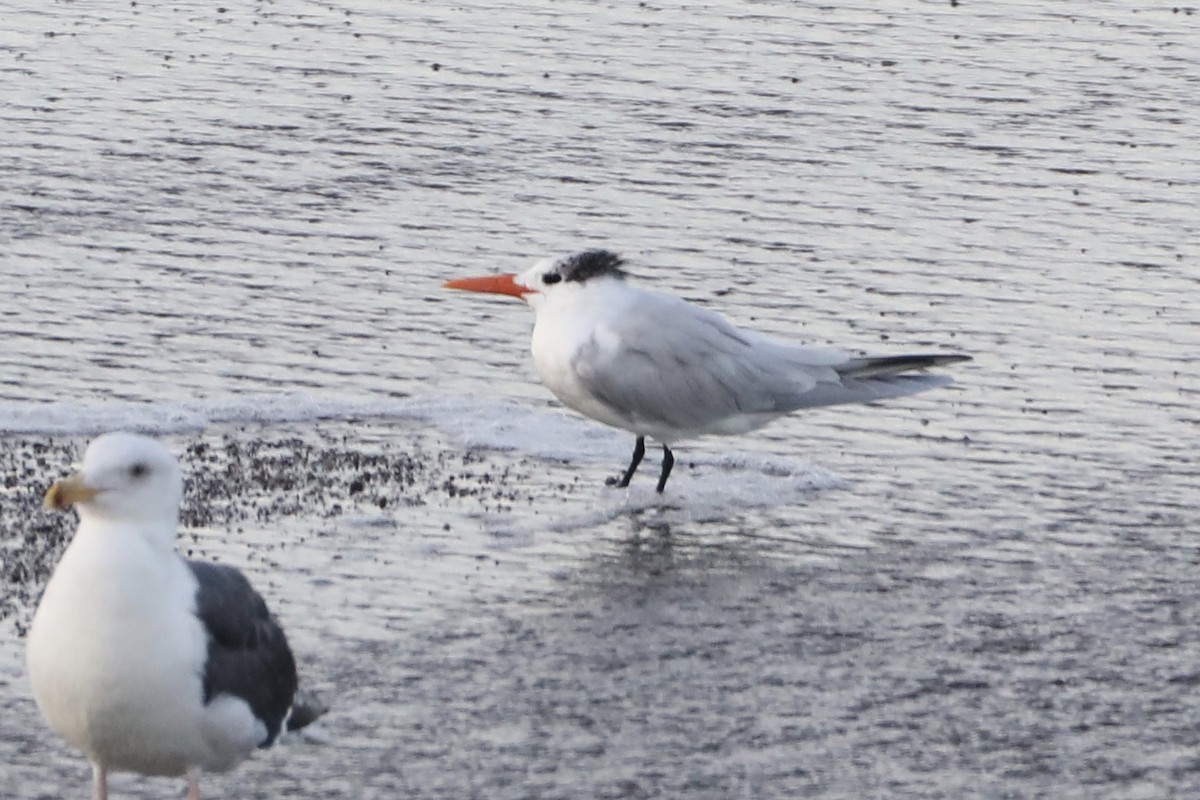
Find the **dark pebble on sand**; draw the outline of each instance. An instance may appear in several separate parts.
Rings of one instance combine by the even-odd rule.
[[[461,501],[486,509],[497,478],[485,465],[486,454],[458,449],[424,450],[420,446],[366,449],[316,433],[307,436],[257,435],[250,430],[220,434],[198,434],[193,441],[171,446],[180,456],[186,483],[180,518],[183,537],[192,529],[216,528],[236,533],[247,523],[266,528],[292,516],[331,518],[354,513],[378,514],[382,509]],[[77,524],[75,515],[42,511],[41,502],[46,488],[82,458],[86,438],[8,438],[0,450],[0,485],[6,489],[0,510],[0,620],[10,619],[22,636],[35,603]],[[504,468],[504,481],[521,479]]]

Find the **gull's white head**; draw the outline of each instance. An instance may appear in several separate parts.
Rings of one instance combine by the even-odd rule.
[[[619,255],[604,249],[591,249],[564,257],[543,259],[519,275],[505,274],[453,280],[446,283],[443,287],[469,291],[507,295],[521,298],[536,310],[554,294],[575,290],[592,282],[612,279],[623,280],[627,274],[622,269],[624,262]]]
[[[81,468],[77,473],[55,483],[45,495],[46,508],[63,509],[74,504],[83,520],[100,519],[130,523],[156,523],[169,526],[173,538],[183,492],[182,475],[175,457],[162,445],[150,438],[130,433],[117,432],[102,435],[91,442],[86,451]]]

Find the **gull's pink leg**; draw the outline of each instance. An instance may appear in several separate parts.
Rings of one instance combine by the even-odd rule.
[[[93,800],[108,800],[107,781],[107,772],[105,768],[97,763],[93,763]]]

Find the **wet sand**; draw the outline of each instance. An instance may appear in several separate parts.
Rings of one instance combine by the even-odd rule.
[[[299,742],[258,754],[233,774],[204,779],[212,795],[267,799],[286,791],[324,797],[702,797],[889,796],[938,797],[1073,796],[1071,785],[1114,799],[1200,789],[1200,764],[1189,750],[1200,736],[1192,696],[1200,647],[1190,625],[1200,601],[1188,590],[1196,549],[1131,549],[1119,538],[1041,549],[1035,557],[957,537],[919,508],[895,508],[894,531],[851,543],[817,527],[772,525],[773,507],[734,511],[719,519],[697,519],[668,497],[547,534],[514,536],[489,529],[488,520],[517,506],[527,515],[552,503],[583,509],[612,501],[613,489],[567,477],[604,470],[485,451],[463,453],[414,427],[363,421],[304,430],[246,429],[176,437],[189,476],[182,549],[242,566],[268,596],[289,630],[305,682],[330,701],[325,744]],[[17,797],[55,796],[87,784],[85,765],[40,724],[21,671],[17,634],[28,594],[51,559],[69,516],[33,512],[46,537],[37,557],[3,632],[4,760]],[[37,499],[44,462],[73,455],[73,441],[13,441],[2,479],[20,484],[20,501]],[[170,781],[117,777],[120,797],[171,797]],[[810,489],[809,506],[827,512],[862,491],[854,485]]]

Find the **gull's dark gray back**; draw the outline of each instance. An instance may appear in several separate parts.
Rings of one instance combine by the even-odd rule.
[[[269,732],[260,746],[269,746],[280,733],[296,693],[298,683],[295,662],[282,629],[271,615],[263,599],[251,586],[245,576],[232,567],[197,561],[187,561],[197,581],[196,613],[208,633],[208,653],[202,676],[204,703],[208,703],[221,694],[231,695],[244,700]]]

